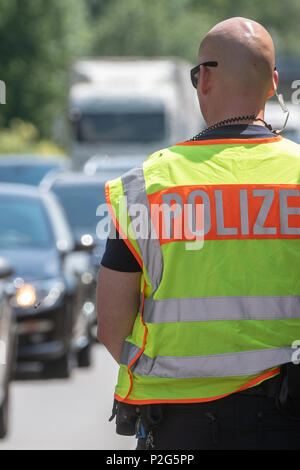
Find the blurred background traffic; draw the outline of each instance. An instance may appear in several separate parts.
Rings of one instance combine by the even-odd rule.
[[[289,108],[290,116],[284,135],[300,144],[300,109],[295,98],[300,77],[300,43],[297,36],[300,7],[298,0],[281,3],[242,0],[237,4],[229,0],[151,0],[21,0],[0,0],[0,79],[5,83],[5,104],[0,104],[0,439],[0,449],[27,448],[85,448],[106,449],[133,448],[134,441],[117,437],[108,420],[112,404],[117,367],[96,339],[96,313],[95,296],[97,276],[106,241],[97,232],[97,208],[105,202],[105,182],[139,165],[156,150],[190,138],[205,127],[188,72],[197,62],[197,53],[201,39],[214,24],[232,16],[244,16],[260,22],[269,30],[274,40],[277,53],[276,65],[279,73],[279,88]],[[266,112],[266,121],[276,129],[283,127],[285,116],[275,99],[270,99]]]

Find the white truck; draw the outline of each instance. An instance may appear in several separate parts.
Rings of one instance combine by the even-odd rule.
[[[74,170],[82,169],[87,160],[94,156],[125,157],[140,156],[143,160],[155,151],[192,137],[204,127],[195,90],[190,83],[189,72],[192,65],[180,59],[170,58],[143,59],[138,58],[101,58],[97,59],[81,59],[72,66],[72,79],[69,96],[69,107],[68,111],[71,128],[69,144],[69,151],[72,158]]]

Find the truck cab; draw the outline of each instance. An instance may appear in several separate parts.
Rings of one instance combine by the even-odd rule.
[[[191,137],[201,130],[201,117],[196,95],[189,82],[189,66],[181,61],[171,60],[120,60],[81,61],[74,65],[75,81],[70,89],[69,102],[69,116],[71,127],[70,151],[75,169],[81,169],[87,160],[94,155],[125,156],[141,155],[147,157],[155,151]]]

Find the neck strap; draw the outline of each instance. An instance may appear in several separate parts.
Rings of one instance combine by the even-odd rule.
[[[224,126],[229,125],[235,122],[242,121],[259,121],[263,122],[266,127],[272,132],[274,132],[271,125],[267,124],[263,119],[255,117],[257,116],[255,115],[248,115],[246,116],[234,117],[226,119],[222,121],[220,121],[213,125],[209,127],[208,127],[191,139],[189,140],[192,141],[198,140],[198,138],[204,135],[208,132],[217,128]]]

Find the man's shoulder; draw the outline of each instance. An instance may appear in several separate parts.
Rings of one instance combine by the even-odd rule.
[[[132,180],[136,178],[139,178],[144,171],[148,172],[155,171],[155,168],[158,167],[162,168],[166,163],[169,164],[173,161],[172,160],[177,158],[180,156],[177,152],[180,146],[184,145],[184,142],[179,142],[164,148],[155,151],[137,166],[134,167],[125,172],[118,177],[110,180],[107,183],[108,186],[113,187],[117,187],[121,186],[123,180],[128,179]]]
[[[165,154],[168,149],[164,149],[158,150],[153,153],[140,162],[140,164],[129,169],[115,178],[108,180],[106,184],[109,188],[117,188],[122,186],[122,181],[126,179],[133,180],[140,177],[146,165],[147,169],[149,167],[156,164]]]
[[[164,161],[169,161],[175,156],[176,150],[175,148],[177,144],[171,146],[160,149],[154,152],[149,156],[139,165],[131,169],[127,172],[122,175],[121,179],[128,175],[132,175],[132,176],[140,174],[142,170],[146,171],[157,166],[162,165]]]
[[[169,147],[163,148],[152,153],[145,161],[143,165],[148,167],[161,163],[163,159],[167,158],[172,156],[172,150],[174,147],[175,146],[171,146]]]

